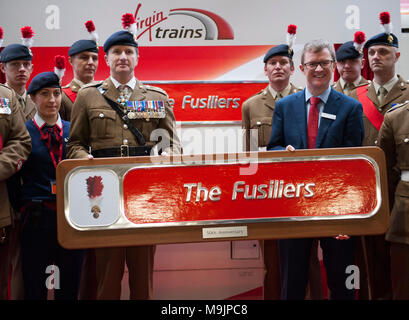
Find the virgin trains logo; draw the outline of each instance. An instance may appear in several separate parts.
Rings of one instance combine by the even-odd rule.
[[[139,3],[134,14],[138,29],[138,39],[144,36],[148,37],[150,42],[156,39],[193,39],[216,40],[234,40],[234,33],[230,25],[220,16],[207,10],[191,8],[180,8],[170,9],[168,13],[161,11],[153,11],[152,15],[143,17],[139,13],[142,4]],[[185,19],[182,20],[186,23],[180,23],[176,18],[181,16],[194,18],[191,26],[187,24]]]

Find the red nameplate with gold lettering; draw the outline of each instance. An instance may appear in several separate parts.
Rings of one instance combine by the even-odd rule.
[[[255,153],[170,157],[140,157],[85,160],[68,160],[61,162],[57,169],[57,193],[65,196],[58,196],[58,232],[60,244],[68,248],[77,248],[166,243],[207,241],[225,239],[255,239],[335,236],[339,234],[358,235],[383,233],[387,230],[389,213],[387,193],[384,155],[381,149],[375,147],[359,148],[303,150],[293,152],[278,151]]]
[[[281,161],[277,158],[261,159],[254,174],[240,176],[239,171],[249,165],[238,164],[217,164],[193,166],[157,167],[136,167],[127,172],[123,179],[123,196],[125,217],[134,224],[182,224],[189,223],[204,224],[217,222],[221,223],[232,220],[249,223],[258,221],[290,218],[295,219],[308,219],[312,217],[322,219],[362,217],[374,215],[380,204],[380,184],[376,174],[379,169],[375,161],[363,156],[351,157],[344,156],[327,159],[318,159],[314,158],[297,160]]]

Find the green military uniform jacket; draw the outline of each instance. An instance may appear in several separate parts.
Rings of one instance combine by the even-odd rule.
[[[100,90],[104,92],[105,96],[112,101],[116,102],[119,97],[119,92],[115,87],[110,78],[102,82],[85,86],[79,91],[73,107],[71,120],[70,137],[67,147],[67,158],[85,158],[89,153],[89,147],[93,150],[103,149],[117,147],[126,144],[130,146],[139,146],[138,141],[121,119],[104,98]],[[166,114],[165,118],[134,119],[130,122],[143,134],[147,146],[152,147],[158,142],[150,140],[152,131],[156,129],[165,129],[169,135],[170,140],[169,147],[165,150],[168,154],[175,153],[180,153],[180,143],[175,130],[175,117],[166,92],[159,88],[145,85],[136,80],[136,85],[128,101],[140,101],[159,100],[164,101]]]
[[[242,105],[242,127],[245,131],[245,151],[253,151],[257,150],[251,142],[251,133],[250,129],[258,129],[258,147],[266,147],[270,138],[273,115],[276,101],[269,91],[268,85],[266,88],[246,100]],[[298,88],[291,84],[290,94],[302,90],[301,88]]]
[[[23,163],[28,157],[31,151],[31,139],[24,123],[25,121],[24,115],[13,90],[3,85],[0,85],[0,97],[2,100],[0,107],[0,188],[0,228],[4,227],[11,224],[11,219],[12,209],[9,201],[6,180],[20,169]],[[3,98],[8,100],[7,104]]]

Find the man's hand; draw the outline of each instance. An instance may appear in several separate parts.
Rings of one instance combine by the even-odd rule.
[[[343,235],[341,234],[339,235],[335,237],[333,237],[337,240],[347,240],[351,238],[347,235]]]
[[[288,145],[285,150],[287,151],[291,151],[291,152],[295,151],[295,149],[292,145]]]
[[[93,160],[94,158],[92,154],[88,154],[87,157],[88,160]]]

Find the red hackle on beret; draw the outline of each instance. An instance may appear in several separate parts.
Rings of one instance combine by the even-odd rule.
[[[288,25],[287,33],[292,34],[296,34],[296,32],[297,26],[292,24]]]
[[[60,55],[56,55],[54,58],[55,66],[56,68],[61,70],[64,69],[65,69],[65,63],[66,61],[65,56]]]
[[[31,38],[35,35],[34,34],[33,29],[29,26],[24,26],[21,30],[22,38],[26,39]]]
[[[358,44],[361,44],[365,42],[366,38],[365,33],[361,31],[357,31],[354,35],[354,42]]]
[[[90,33],[96,30],[94,23],[92,20],[88,20],[85,24],[87,31]]]
[[[381,24],[385,25],[383,24],[389,24],[390,22],[390,13],[388,12],[381,12],[379,16],[381,23]]]
[[[127,13],[122,16],[122,20],[123,28],[129,28],[132,24],[136,23],[134,16],[131,13]]]

